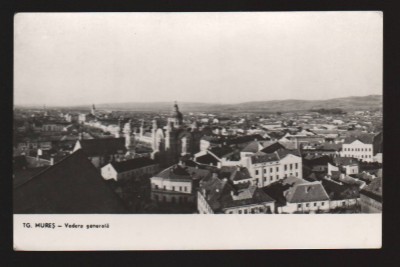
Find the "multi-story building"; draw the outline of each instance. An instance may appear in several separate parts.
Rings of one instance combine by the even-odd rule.
[[[264,187],[272,183],[290,176],[294,176],[298,178],[303,178],[302,165],[302,159],[299,155],[297,151],[293,151],[284,149],[280,149],[272,153],[259,152],[247,157],[242,159],[243,165],[249,170],[250,174],[255,180],[259,188],[260,187]]]
[[[345,139],[345,141],[342,146],[342,150],[339,154],[343,157],[353,157],[363,161],[370,162],[374,161],[373,160],[374,155],[373,148],[373,140],[372,136],[362,136],[358,137],[350,137]]]
[[[202,180],[197,195],[197,209],[200,214],[213,214],[217,213],[232,214],[248,214],[269,213],[273,213],[275,209],[275,200],[270,197],[259,188],[257,186],[250,183],[233,184],[229,179],[225,178],[221,180],[218,177],[214,176],[207,179]]]

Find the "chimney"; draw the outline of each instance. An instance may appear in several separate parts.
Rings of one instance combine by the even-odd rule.
[[[54,165],[54,157],[51,157],[50,160],[50,164],[51,166]]]

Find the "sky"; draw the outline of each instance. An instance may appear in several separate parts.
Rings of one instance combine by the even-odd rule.
[[[358,12],[236,12],[214,13],[18,13],[14,18],[14,105],[73,105],[130,102],[151,102],[168,101],[218,103],[233,103],[289,99],[326,99],[340,97],[382,94],[383,28],[383,14],[377,11]]]

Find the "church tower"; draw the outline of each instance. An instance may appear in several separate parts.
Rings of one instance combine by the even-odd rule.
[[[158,151],[159,149],[157,145],[157,130],[158,128],[156,119],[153,119],[152,122],[151,134],[152,140],[152,150],[154,151]]]
[[[117,138],[122,137],[123,137],[123,119],[120,117],[118,120],[118,131],[116,135]]]
[[[171,122],[173,128],[181,128],[183,124],[183,116],[179,109],[177,102],[175,100],[175,102],[174,106],[173,111],[170,118],[168,118],[168,122]]]
[[[96,105],[92,104],[91,113],[94,117],[96,115],[96,111],[95,106]]]
[[[140,127],[139,138],[142,138],[144,133],[144,120],[142,120],[141,123]]]
[[[130,151],[131,150],[133,146],[131,137],[132,133],[131,120],[129,120],[125,125],[123,133],[124,133],[125,139],[125,145],[128,151]]]

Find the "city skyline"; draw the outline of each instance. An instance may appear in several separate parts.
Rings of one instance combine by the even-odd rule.
[[[76,106],[94,103],[163,102],[171,101],[230,104],[257,101],[289,100],[318,100],[353,96],[382,95],[382,12],[269,12],[219,13],[151,13],[41,14],[25,13],[15,15],[15,38],[14,105]]]

